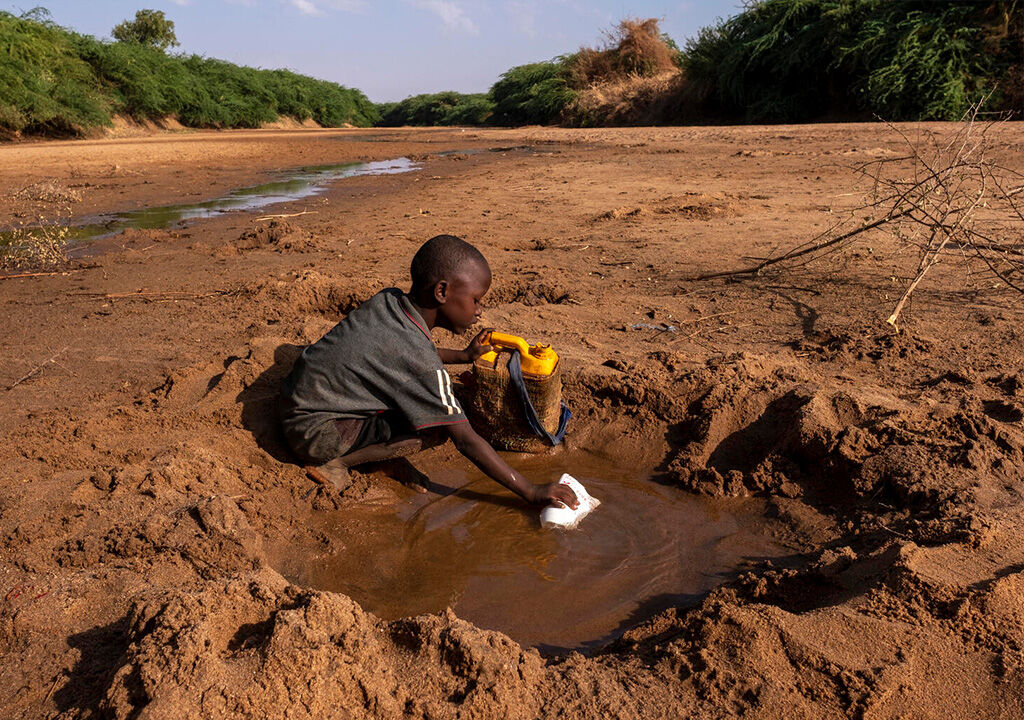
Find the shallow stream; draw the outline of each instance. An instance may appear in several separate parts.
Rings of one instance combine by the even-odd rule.
[[[453,608],[459,616],[483,628],[501,630],[523,645],[549,651],[600,645],[665,608],[690,603],[755,560],[782,555],[787,551],[769,538],[763,527],[763,503],[759,500],[711,500],[652,482],[646,473],[590,452],[513,459],[512,463],[534,482],[552,481],[569,471],[602,503],[575,531],[544,530],[539,525],[538,512],[475,470],[447,469],[430,472],[436,492],[415,496],[397,504],[357,505],[320,518],[321,529],[336,541],[333,555],[291,553],[277,565],[288,578],[303,585],[345,593],[379,616],[390,619]]]
[[[68,241],[81,243],[99,239],[130,229],[167,229],[191,221],[213,217],[228,212],[252,212],[273,205],[312,197],[324,193],[332,182],[346,178],[369,175],[388,175],[418,170],[420,165],[405,157],[374,162],[362,162],[306,167],[284,172],[282,178],[258,185],[236,189],[223,196],[200,202],[143,208],[137,210],[89,216],[69,228]],[[0,233],[0,245],[15,240],[15,233],[8,231]],[[26,228],[24,232],[31,234],[34,229]]]

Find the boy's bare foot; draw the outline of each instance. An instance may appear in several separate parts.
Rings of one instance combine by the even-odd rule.
[[[333,485],[338,492],[342,492],[348,488],[351,483],[351,478],[348,471],[348,466],[341,461],[341,458],[336,458],[320,466],[306,466],[305,470],[308,477],[321,484],[329,486]]]
[[[405,457],[400,457],[379,462],[377,465],[387,476],[420,493],[426,493],[430,485],[430,480],[428,476],[420,471]]]

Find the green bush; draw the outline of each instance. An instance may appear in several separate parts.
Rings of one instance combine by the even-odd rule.
[[[493,112],[493,106],[486,94],[462,94],[450,91],[433,94],[423,94],[410,97],[396,103],[388,103],[378,106],[381,118],[378,125],[391,127],[407,125],[430,126],[473,125],[483,125]]]
[[[760,0],[736,16],[703,31],[685,46],[683,66],[692,90],[698,93],[710,113],[754,121],[800,121],[826,116],[877,115],[890,119],[959,119],[971,103],[991,91],[1019,59],[1020,13],[1015,2],[991,2],[907,0]],[[999,107],[1007,95],[999,94],[989,108]]]
[[[490,90],[489,97],[494,106],[494,112],[490,122],[497,125],[548,124],[558,121],[567,106],[574,102],[578,92],[570,87],[571,69],[570,58],[559,58],[554,61],[536,63],[518,66],[506,71]]]
[[[216,128],[255,127],[283,116],[313,120],[325,127],[345,125],[370,126],[378,119],[377,107],[360,91],[283,70],[259,70],[199,56],[166,55],[159,49],[139,43],[106,42],[69,32],[40,17],[18,17],[0,11],[0,128],[9,132],[79,134],[92,127],[110,124],[112,113],[121,113],[142,121],[175,117],[186,126]]]
[[[6,12],[0,12],[0,128],[12,132],[59,134],[73,133],[85,128],[110,124],[110,100],[101,90],[91,66],[80,58],[69,40],[75,36],[53,25],[47,18],[33,19],[16,17]]]

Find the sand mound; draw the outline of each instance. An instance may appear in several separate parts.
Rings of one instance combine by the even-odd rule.
[[[696,193],[681,197],[668,197],[649,204],[621,206],[600,214],[593,218],[593,222],[612,220],[641,220],[650,215],[670,215],[685,220],[699,220],[703,221],[736,215],[738,210],[728,197],[724,196]]]
[[[297,227],[283,220],[277,219],[273,219],[263,222],[254,222],[252,227],[246,230],[232,243],[224,247],[239,251],[247,251],[268,248],[280,253],[287,252],[305,253],[318,251],[324,249],[324,244],[317,236],[310,232]]]
[[[550,283],[539,278],[531,279],[516,277],[506,281],[502,281],[490,290],[487,296],[487,303],[491,305],[499,305],[509,303],[515,303],[531,306],[546,304],[561,304],[573,302],[572,293],[568,288],[556,283]]]
[[[807,492],[852,499],[884,497],[905,507],[937,507],[976,488],[1003,481],[1009,474],[1016,482],[1023,478],[1024,434],[1016,424],[1016,405],[991,393],[991,383],[979,386],[980,394],[970,393],[954,406],[914,407],[888,392],[870,388],[830,389],[807,371],[758,358],[742,358],[717,368],[698,371],[686,377],[696,393],[676,431],[682,443],[668,461],[668,478],[691,490],[712,495],[777,494],[795,497]]]
[[[248,299],[253,307],[258,309],[267,320],[278,321],[313,315],[317,315],[337,321],[385,286],[381,283],[364,281],[355,283],[344,277],[330,277],[319,272],[311,270],[244,283],[235,292]]]
[[[505,636],[475,628],[449,613],[385,623],[367,613],[347,597],[331,593],[307,592],[288,584],[275,572],[265,569],[253,575],[207,584],[195,592],[158,595],[137,601],[129,614],[128,649],[101,707],[114,718],[133,718],[144,708],[149,717],[235,717],[249,713],[266,717],[291,717],[296,707],[313,717],[487,717],[532,718],[538,715],[543,696],[535,692],[545,673],[537,651],[525,652]]]

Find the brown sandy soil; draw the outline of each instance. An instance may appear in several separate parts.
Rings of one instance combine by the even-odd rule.
[[[1024,386],[1021,300],[975,267],[945,262],[919,287],[898,335],[883,325],[915,259],[883,234],[798,269],[740,282],[691,282],[692,274],[728,268],[815,235],[860,198],[849,164],[899,151],[892,131],[873,125],[726,128],[319,131],[203,133],[0,147],[0,174],[9,193],[41,179],[57,179],[83,193],[76,215],[209,197],[293,166],[414,155],[425,163],[418,173],[344,180],[320,198],[274,207],[273,213],[312,211],[258,234],[254,216],[234,214],[167,231],[128,232],[57,276],[0,280],[4,309],[0,374],[0,717],[25,717],[454,717],[965,718],[1024,716],[1024,511]],[[273,423],[274,392],[295,353],[378,288],[404,284],[408,260],[421,241],[439,232],[457,232],[482,248],[495,270],[486,322],[554,345],[564,357],[566,397],[576,412],[569,450],[599,446],[698,494],[766,496],[772,532],[795,550],[787,562],[765,562],[697,602],[645,620],[601,651],[547,657],[446,613],[385,623],[344,596],[291,585],[269,565],[282,546],[330,550],[332,542],[308,518],[363,501],[390,502],[411,492],[380,475],[361,476],[348,497],[337,498],[314,485],[283,451]],[[1020,128],[1004,125],[996,137],[1004,161],[1021,169]],[[8,194],[0,204],[4,224],[42,209]],[[464,460],[442,447],[419,462],[425,470]],[[630,329],[634,323],[673,323],[675,334]],[[438,156],[438,151],[488,149],[501,151]]]

